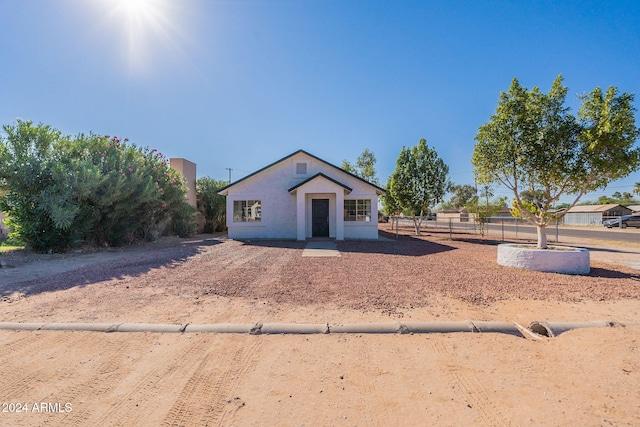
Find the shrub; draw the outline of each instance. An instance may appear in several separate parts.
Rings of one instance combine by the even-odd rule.
[[[0,139],[0,190],[6,190],[6,196],[0,202],[0,206],[9,216],[7,223],[15,235],[36,251],[62,250],[81,241],[90,241],[97,245],[118,246],[140,239],[151,240],[159,235],[161,225],[170,219],[172,215],[182,215],[183,221],[189,221],[183,213],[186,205],[184,180],[178,173],[169,167],[167,159],[155,150],[141,149],[115,137],[81,134],[73,138],[42,124],[35,126],[29,121],[18,121],[16,125],[3,127],[8,137]],[[188,230],[186,223],[180,230]]]

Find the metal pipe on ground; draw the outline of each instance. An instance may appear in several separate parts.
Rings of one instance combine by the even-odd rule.
[[[176,333],[183,333],[187,325],[183,324],[155,324],[133,323],[124,323],[119,325],[116,332],[153,332]]]
[[[226,333],[249,334],[257,326],[254,323],[250,324],[241,324],[223,323],[218,324],[190,324],[186,326],[185,331],[187,333]]]
[[[469,321],[453,321],[449,322],[411,322],[403,323],[409,333],[423,334],[424,333],[446,333],[469,332],[477,332],[473,325],[473,323]]]
[[[115,323],[66,323],[68,322],[62,323],[53,322],[44,324],[40,329],[41,330],[71,331],[79,330],[83,331],[92,332],[115,332],[120,324]]]
[[[362,323],[340,324],[329,324],[329,333],[342,333],[365,334],[393,334],[400,333],[401,330],[400,323],[395,322],[393,323]]]
[[[474,333],[498,333],[522,337],[546,336],[553,337],[572,329],[640,325],[639,321],[625,324],[608,321],[586,322],[546,322],[538,321],[532,322],[528,328],[504,322],[477,321],[409,322],[330,324],[282,323],[267,323],[237,324],[228,323],[214,324],[162,324],[138,323],[52,323],[0,322],[0,330],[29,331],[49,330],[54,331],[122,332],[183,333],[222,333],[259,335],[264,334],[335,334],[341,333],[358,334],[413,334],[469,332]]]
[[[270,323],[264,323],[260,329],[260,334],[329,334],[329,324],[314,324]]]
[[[477,332],[499,333],[523,337],[522,332],[513,324],[502,322],[480,321],[472,321],[473,326],[477,329]]]
[[[570,330],[576,329],[587,328],[625,326],[639,325],[640,322],[620,323],[609,321],[576,322],[552,322],[534,321],[529,326],[530,330],[540,335],[550,337],[555,337]]]

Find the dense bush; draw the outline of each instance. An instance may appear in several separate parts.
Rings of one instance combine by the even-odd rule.
[[[170,224],[182,234],[195,227],[195,219],[185,200],[186,191],[183,178],[168,166],[167,159],[155,150],[141,149],[118,138],[91,134],[74,137],[65,136],[48,126],[40,124],[35,126],[30,121],[19,121],[14,125],[3,126],[7,137],[0,136],[0,189],[7,191],[0,203],[0,208],[10,216],[8,223],[15,235],[36,251],[61,250],[82,241],[102,245],[115,246],[130,243],[138,239],[153,240]]]
[[[226,198],[218,194],[219,190],[227,185],[227,182],[212,179],[207,177],[196,180],[196,190],[199,201],[199,207],[205,219],[204,230],[205,233],[224,231],[226,224]]]

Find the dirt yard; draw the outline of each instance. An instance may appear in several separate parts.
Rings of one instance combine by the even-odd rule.
[[[500,334],[386,335],[271,335],[119,333],[44,331],[0,331],[2,374],[0,378],[0,425],[95,426],[192,426],[209,425],[242,426],[533,425],[640,425],[640,325],[570,330],[556,337],[537,340]],[[631,267],[640,262],[640,245],[619,245],[612,242],[575,242],[592,249],[592,273],[588,276],[569,276],[510,269],[496,265],[496,242],[470,235],[447,235],[430,230],[418,239],[406,234],[396,241],[337,243],[340,258],[302,258],[303,243],[267,241],[241,242],[212,238],[170,239],[124,250],[44,255],[5,254],[0,257],[0,322],[37,322],[250,323],[261,322],[328,323],[408,321],[488,320],[528,324],[533,321],[585,321],[604,320],[623,323],[640,322],[640,271]]]

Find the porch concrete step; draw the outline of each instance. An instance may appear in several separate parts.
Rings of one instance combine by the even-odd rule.
[[[306,245],[305,249],[303,250],[302,257],[341,257],[340,253],[337,249],[336,243],[332,241],[309,241]]]

